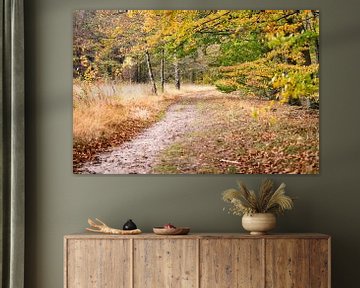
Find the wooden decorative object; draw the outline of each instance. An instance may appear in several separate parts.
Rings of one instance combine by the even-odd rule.
[[[89,225],[93,228],[86,228],[87,231],[102,233],[106,234],[125,235],[134,235],[142,233],[143,232],[139,229],[129,230],[124,230],[112,228],[110,227],[100,220],[96,218],[96,222],[89,218],[88,217],[88,221]]]
[[[322,234],[251,235],[247,234],[206,234],[174,235],[168,236],[164,235],[144,234],[134,236],[120,235],[82,234],[65,236],[65,251],[64,288],[96,288],[100,287],[115,288],[168,288],[222,288],[226,287],[237,288],[285,288],[289,287],[298,288],[331,288],[330,237]]]
[[[160,235],[185,235],[189,233],[190,229],[189,227],[184,227],[168,228],[158,227],[154,227],[153,230],[154,233]]]

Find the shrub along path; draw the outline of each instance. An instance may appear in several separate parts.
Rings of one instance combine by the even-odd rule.
[[[150,173],[163,174],[226,173],[262,174],[283,173],[303,174],[314,173],[319,173],[319,115],[318,110],[311,110],[300,107],[284,105],[274,102],[235,95],[223,94],[214,90],[207,90],[184,95],[177,103],[171,105],[162,119],[131,140],[110,151],[101,153],[93,160],[84,164],[77,173],[87,174],[91,173],[108,174],[143,174]]]

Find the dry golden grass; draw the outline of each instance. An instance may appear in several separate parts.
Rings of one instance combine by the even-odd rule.
[[[83,83],[74,85],[73,94],[73,131],[74,143],[80,142],[83,143],[102,137],[106,137],[117,131],[118,124],[130,119],[140,118],[142,120],[147,120],[162,107],[161,102],[166,98],[163,96],[153,96],[147,85],[138,85],[126,86],[102,84],[89,84]]]
[[[123,121],[127,118],[129,113],[121,103],[115,104],[101,103],[102,102],[86,106],[81,106],[75,109],[73,113],[73,132],[74,142],[78,141],[83,142],[89,141],[94,138],[98,138],[110,133],[113,129],[113,123],[118,123]]]
[[[73,132],[74,142],[85,142],[90,141],[95,138],[104,137],[115,132],[118,128],[118,124],[130,119],[133,120],[146,121],[150,120],[161,112],[168,106],[169,102],[175,100],[177,95],[209,88],[205,86],[184,85],[180,91],[170,85],[165,87],[165,92],[157,96],[153,95],[150,86],[145,84],[119,85],[100,83],[95,84],[81,83],[74,83],[73,90]]]

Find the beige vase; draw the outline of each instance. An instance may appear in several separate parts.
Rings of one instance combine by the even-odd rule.
[[[242,220],[242,225],[245,230],[249,231],[251,235],[262,235],[275,228],[276,224],[276,218],[274,214],[270,213],[254,213],[256,214],[248,215],[243,215]]]

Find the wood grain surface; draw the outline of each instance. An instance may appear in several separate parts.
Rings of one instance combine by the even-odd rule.
[[[249,239],[211,239],[207,240],[202,240],[200,248],[200,287],[227,288],[245,287],[252,288],[258,288],[263,287],[263,278],[262,272],[264,263],[263,262],[263,253],[262,240],[258,239],[253,240]]]
[[[64,249],[64,288],[226,288],[331,288],[331,256],[330,237],[322,234],[292,234],[252,236],[245,234],[209,234],[205,233],[180,236],[171,236],[148,234],[125,236],[83,234],[69,235],[65,236]]]
[[[260,239],[321,239],[328,239],[331,237],[328,235],[317,233],[301,233],[275,234],[275,233],[263,235],[251,235],[248,233],[190,233],[187,235],[157,235],[153,233],[144,233],[137,235],[112,235],[108,234],[96,233],[85,232],[83,233],[65,235],[64,238],[67,239],[169,239],[170,236],[172,240],[173,239],[207,239],[211,238],[220,239]]]
[[[309,248],[310,240],[300,239],[297,240],[291,239],[286,240],[282,239],[278,240],[270,239],[266,239],[266,259],[265,263],[266,271],[266,287],[287,288],[287,287],[300,288],[309,287],[310,279],[310,253]]]
[[[104,288],[131,288],[131,271],[130,240],[91,240],[73,240],[68,242],[67,249],[67,278],[65,282],[65,287],[78,288]]]
[[[137,271],[134,275],[134,288],[141,288],[170,287],[179,288],[184,287],[193,288],[197,287],[197,271],[196,262],[197,256],[196,251],[197,241],[190,239],[173,239],[148,240],[134,240],[134,271]]]
[[[322,239],[313,239],[310,243],[310,288],[328,288],[327,284],[331,282],[330,275],[330,265],[331,261],[330,256],[330,241]]]

